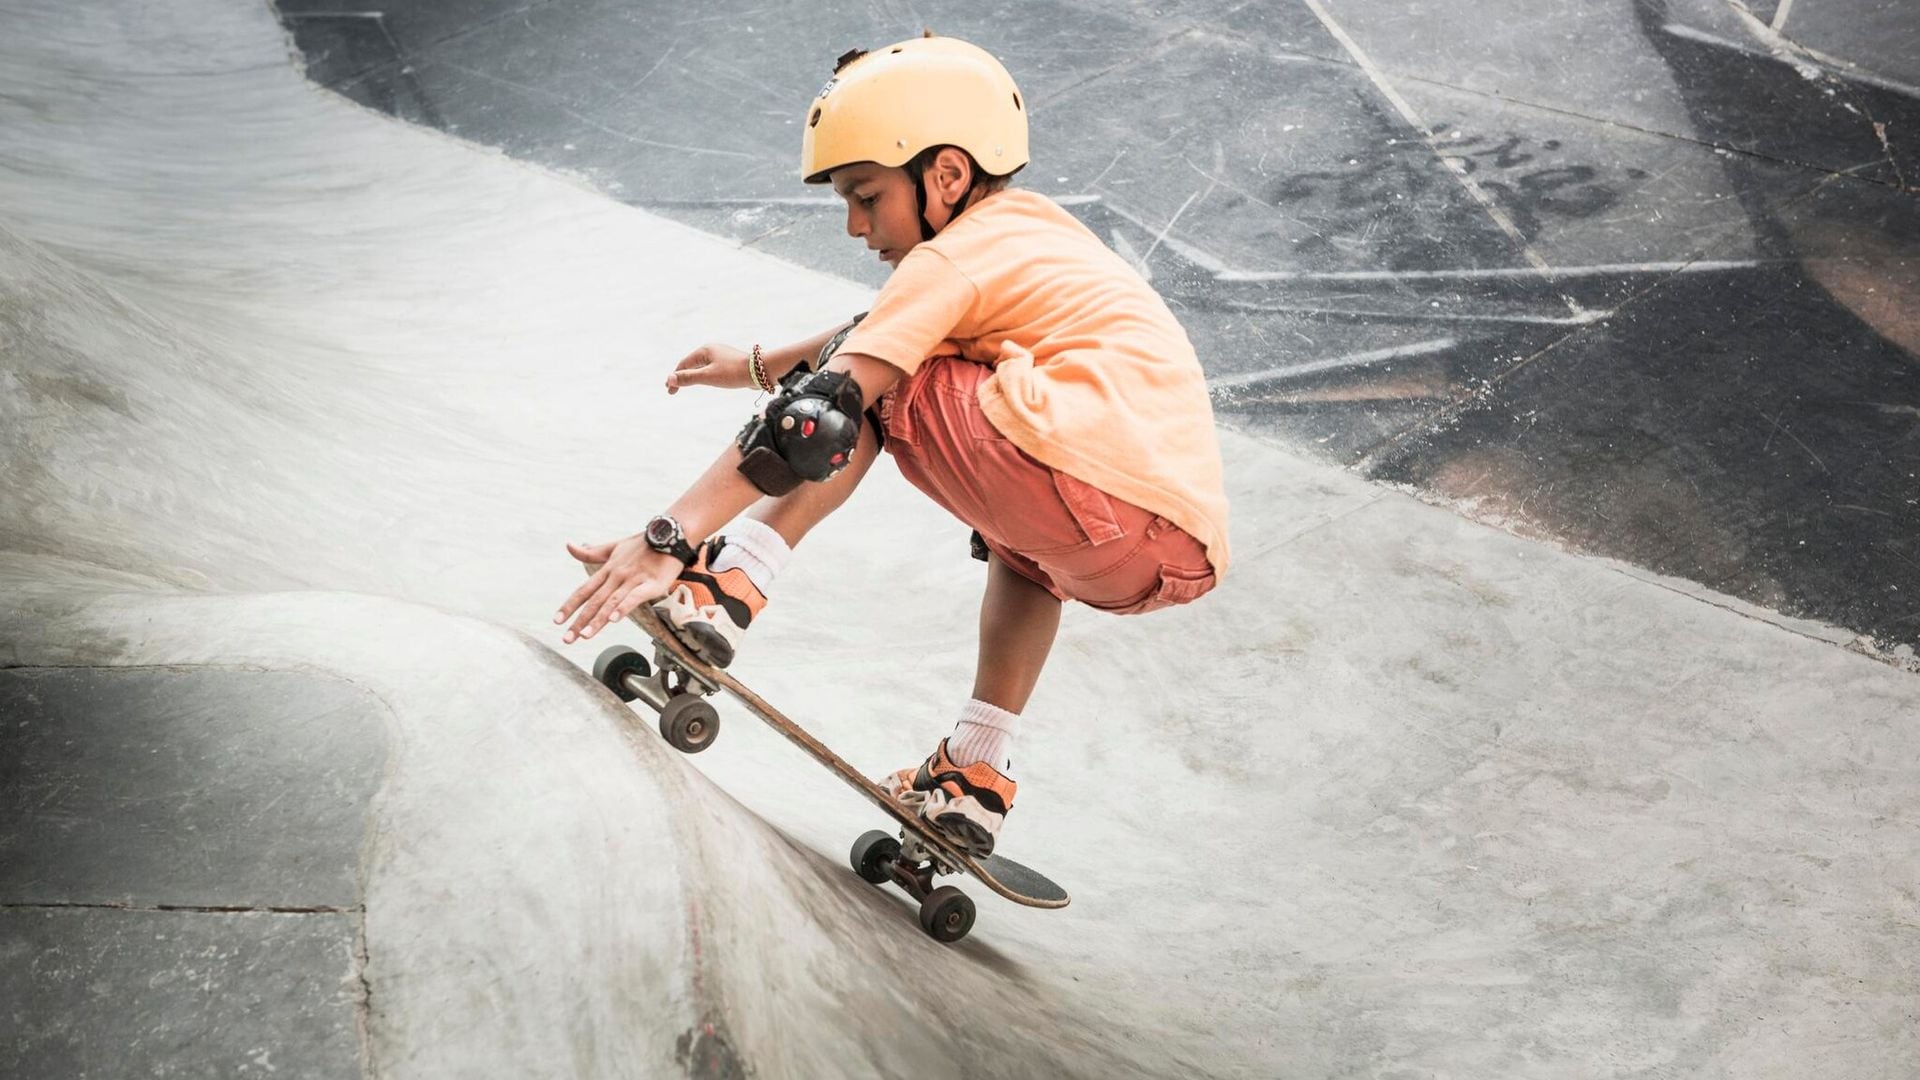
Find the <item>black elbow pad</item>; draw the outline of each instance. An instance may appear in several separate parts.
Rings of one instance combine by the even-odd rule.
[[[791,374],[760,415],[751,418],[736,440],[744,456],[738,470],[766,495],[785,495],[803,481],[822,482],[839,474],[851,460],[859,442],[865,396],[856,381],[841,371],[800,372]]]

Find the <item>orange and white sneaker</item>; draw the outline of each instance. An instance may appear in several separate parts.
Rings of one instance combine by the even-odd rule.
[[[891,796],[916,811],[969,854],[979,859],[990,855],[1018,787],[1014,781],[986,761],[959,767],[948,755],[948,741],[943,739],[934,753],[918,767],[898,770],[883,783]]]
[[[768,601],[743,568],[734,568],[716,573],[709,567],[727,543],[726,537],[715,536],[701,545],[696,560],[682,570],[669,594],[653,603],[654,609],[686,646],[714,667],[728,667],[745,632]]]

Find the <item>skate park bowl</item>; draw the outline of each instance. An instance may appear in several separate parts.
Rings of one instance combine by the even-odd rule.
[[[1304,309],[1380,285],[1365,266],[1214,268],[1186,308],[1216,384],[1235,565],[1202,603],[1128,620],[1071,606],[1013,753],[1021,794],[1002,844],[1073,894],[1064,910],[1026,910],[970,885],[979,921],[951,947],[922,934],[909,899],[854,875],[847,845],[883,821],[860,797],[728,701],[714,747],[684,756],[590,675],[601,647],[643,641],[628,625],[564,647],[552,612],[582,578],[562,544],[628,536],[683,489],[739,429],[752,393],[661,388],[671,364],[700,341],[795,341],[870,303],[875,281],[810,261],[816,207],[768,200],[758,225],[719,204],[641,207],[593,174],[329,90],[293,4],[85,1],[0,9],[0,901],[0,1072],[10,1076],[639,1077],[1904,1076],[1920,1058],[1920,730],[1892,576],[1855,588],[1848,554],[1898,564],[1879,531],[1913,521],[1913,505],[1846,488],[1816,422],[1761,408],[1755,444],[1821,469],[1864,533],[1795,564],[1776,509],[1812,486],[1761,490],[1742,519],[1673,510],[1689,464],[1676,454],[1559,455],[1522,433],[1479,456],[1443,450],[1454,437],[1495,445],[1483,409],[1339,457],[1435,381],[1439,340],[1537,357],[1598,350],[1701,301],[1634,308],[1654,264],[1680,288],[1711,280],[1781,347],[1819,354],[1823,392],[1887,407],[1858,414],[1911,425],[1915,383],[1847,363],[1911,364],[1903,274],[1914,231],[1907,144],[1797,187],[1765,232],[1699,187],[1714,147],[1678,148],[1630,199],[1555,232],[1549,196],[1531,227],[1483,181],[1501,158],[1395,146],[1434,165],[1459,229],[1519,244],[1470,275],[1407,276],[1366,296],[1384,327],[1464,289],[1478,306],[1441,330],[1346,329],[1330,348],[1402,397],[1298,390],[1320,353],[1300,351],[1278,376],[1233,359],[1261,306],[1289,288]],[[982,576],[966,533],[883,464],[795,554],[733,673],[873,777],[917,761],[947,729],[971,682]],[[1421,68],[1416,22],[1377,32],[1379,5],[1308,0],[1288,64],[1335,68],[1384,125],[1321,133],[1351,157],[1451,93],[1498,101],[1499,53],[1447,84]],[[1712,37],[1690,8],[1619,4],[1496,34],[1517,70],[1546,31],[1648,30],[1604,89],[1643,109],[1629,140],[1726,104],[1652,79]],[[1292,4],[1088,14],[1091,51],[1122,41],[1177,70]],[[1162,232],[1103,231],[1173,295],[1209,251],[1259,247],[1229,215],[1174,229],[1184,187],[1151,215],[1117,197],[1073,202],[1089,220],[1114,204]],[[1701,254],[1601,252],[1618,273],[1527,274],[1621,239],[1599,223],[1632,210],[1702,244]],[[1551,509],[1580,471],[1630,460],[1607,498],[1643,492],[1647,516],[1525,516],[1528,489]],[[1853,337],[1801,339],[1766,321],[1788,263],[1796,301],[1847,314]],[[559,3],[477,5],[501,31],[647,10]],[[1549,366],[1533,392],[1545,417],[1569,399],[1621,403],[1626,377],[1580,382]],[[1644,557],[1654,517],[1712,546],[1687,568]],[[751,118],[780,105],[741,65],[705,68]],[[1710,416],[1742,383],[1712,395],[1689,383],[1635,416]],[[1909,467],[1920,448],[1889,427],[1859,485]],[[817,14],[808,32],[880,42],[891,27]],[[1721,338],[1669,320],[1667,362]],[[729,14],[751,48],[781,48],[765,17]],[[1867,5],[1882,40],[1913,42],[1912,25]],[[954,9],[947,30],[985,36],[994,13]],[[1028,58],[1066,110],[1074,77]],[[1898,100],[1915,76],[1881,69],[1873,92]],[[679,176],[727,170],[727,154],[702,153]],[[654,143],[700,146],[701,132],[667,127]],[[1344,260],[1365,228],[1313,249]],[[1742,63],[1791,66],[1754,39]],[[465,64],[474,85],[530,84]],[[1173,163],[1203,189],[1217,162]],[[1500,312],[1515,338],[1472,338]],[[1606,520],[1641,547],[1605,550]]]

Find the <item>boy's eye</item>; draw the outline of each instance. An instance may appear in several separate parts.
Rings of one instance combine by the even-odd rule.
[[[877,195],[865,195],[858,197],[858,201],[862,207],[870,209],[877,203]]]

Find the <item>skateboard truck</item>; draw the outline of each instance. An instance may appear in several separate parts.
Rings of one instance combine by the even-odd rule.
[[[711,746],[719,731],[719,714],[704,697],[718,691],[718,686],[677,662],[668,652],[656,644],[653,668],[641,654],[625,646],[612,646],[602,652],[595,662],[594,676],[624,701],[642,700],[659,714],[659,731],[669,744],[685,753],[697,753]]]
[[[962,873],[962,868],[954,864],[936,849],[928,845],[922,840],[903,829],[899,837],[901,844],[901,858],[915,864],[930,865],[935,873],[951,875]]]
[[[864,833],[852,847],[848,861],[861,878],[875,885],[895,883],[920,903],[919,920],[924,931],[942,943],[953,943],[966,935],[976,919],[975,903],[961,890],[952,886],[935,886],[932,881],[937,874],[957,874],[960,868],[950,866],[932,847],[903,830],[900,839],[877,830]]]

